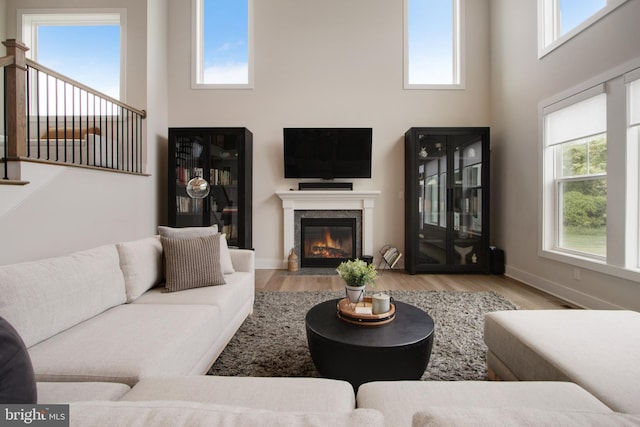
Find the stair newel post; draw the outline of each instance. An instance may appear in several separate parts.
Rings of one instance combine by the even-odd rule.
[[[9,159],[16,159],[22,157],[26,157],[26,96],[26,73],[27,69],[26,62],[26,51],[30,49],[14,39],[9,39],[3,42],[6,48],[7,55],[14,56],[14,63],[5,67],[6,98],[5,109],[6,107],[7,139],[7,155]],[[12,173],[12,167],[9,170],[10,175],[19,175],[17,176],[9,176],[10,179],[20,179],[19,167]]]

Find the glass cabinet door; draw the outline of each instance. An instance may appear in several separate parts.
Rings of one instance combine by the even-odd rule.
[[[477,264],[482,253],[481,247],[482,241],[482,150],[482,137],[478,135],[460,135],[453,137],[453,169],[454,173],[452,210],[451,208],[453,225],[452,242],[453,250],[451,263],[460,265]]]
[[[489,271],[489,128],[484,127],[462,128],[410,128],[405,134],[405,250],[406,254],[405,267],[410,274],[424,272],[466,272]]]
[[[418,262],[428,264],[447,264],[447,235],[446,231],[448,222],[447,201],[448,158],[446,148],[446,136],[422,135],[418,136],[419,143],[416,151],[418,170],[418,208],[419,226],[417,231],[418,251]]]
[[[211,189],[209,201],[214,224],[218,223],[219,232],[226,233],[228,244],[232,246],[238,246],[238,152],[241,136],[236,132],[221,132],[212,136],[209,151],[210,160],[209,179]]]
[[[175,201],[176,205],[175,212],[175,226],[181,227],[194,226],[202,226],[209,225],[208,212],[206,204],[207,199],[195,198],[190,197],[186,191],[187,184],[192,178],[199,177],[207,179],[205,168],[206,152],[208,148],[208,137],[202,135],[190,134],[184,134],[175,137]]]
[[[226,234],[227,244],[232,247],[252,248],[252,133],[246,128],[169,128],[169,159],[168,224],[174,227],[189,227],[217,225],[220,232]],[[195,177],[200,177],[209,183],[207,195],[194,193],[193,188],[187,193],[188,182]]]

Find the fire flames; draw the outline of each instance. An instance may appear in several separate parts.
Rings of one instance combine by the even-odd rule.
[[[330,230],[329,227],[325,227],[321,235],[314,238],[307,239],[305,243],[305,253],[307,257],[324,258],[343,258],[351,255],[351,251],[350,247],[344,247],[343,242],[339,239],[335,239]],[[350,246],[350,242],[346,244]]]

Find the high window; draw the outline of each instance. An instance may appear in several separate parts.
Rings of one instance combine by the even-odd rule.
[[[407,89],[464,89],[464,76],[462,46],[463,34],[464,0],[404,0],[405,14],[404,82]]]
[[[192,88],[251,88],[253,84],[252,31],[252,0],[193,0],[193,59]]]
[[[543,56],[581,32],[619,6],[628,0],[538,0],[539,56]]]
[[[23,13],[21,21],[23,42],[31,49],[26,53],[29,58],[55,71],[116,99],[124,98],[122,72],[123,68],[124,36],[122,23],[125,12],[103,13],[80,13]]]

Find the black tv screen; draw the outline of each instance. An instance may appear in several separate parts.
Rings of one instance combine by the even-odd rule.
[[[371,178],[372,140],[372,128],[284,128],[284,172],[285,178],[312,178],[323,179],[346,178]]]

